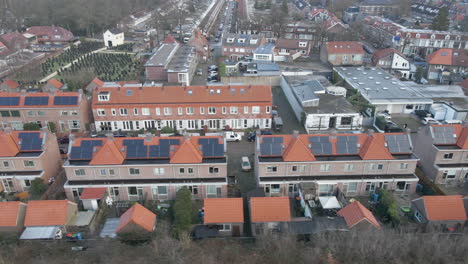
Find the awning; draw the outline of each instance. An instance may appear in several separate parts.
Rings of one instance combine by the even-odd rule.
[[[339,202],[335,196],[322,196],[324,197],[319,197],[319,199],[323,209],[337,209],[341,208],[341,206]]]
[[[105,194],[106,190],[106,188],[84,188],[80,197],[81,200],[85,200],[89,199],[98,200],[103,198]]]
[[[59,226],[39,226],[37,227],[27,227],[22,234],[20,238],[21,239],[26,239],[24,240],[31,239],[56,239],[57,234],[59,234],[60,238],[58,239],[61,239],[61,234],[62,234]]]

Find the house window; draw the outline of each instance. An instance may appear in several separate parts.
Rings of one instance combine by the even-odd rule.
[[[332,193],[333,193],[334,185],[332,184],[320,184],[319,187],[319,195],[328,195]]]
[[[164,115],[172,115],[172,108],[168,107],[164,107]]]
[[[260,112],[260,107],[258,106],[253,106],[252,109],[252,113],[255,114],[259,114]]]
[[[205,114],[205,108],[204,107],[200,107],[200,114]]]
[[[267,172],[270,173],[276,173],[277,171],[277,166],[267,166]]]
[[[183,113],[183,108],[182,107],[178,107],[178,115],[182,115]]]
[[[349,184],[348,182],[347,192],[357,192],[357,184],[358,186],[357,182],[350,182]]]
[[[150,115],[150,111],[149,108],[142,108],[142,115]]]
[[[123,108],[120,108],[119,111],[120,111],[120,115],[125,116],[128,114],[127,109]]]
[[[115,170],[113,169],[109,169],[108,172],[109,172],[109,176],[115,176],[116,174]]]
[[[216,114],[216,108],[214,107],[209,107],[208,109],[208,113],[211,114]]]
[[[248,106],[244,106],[244,114],[248,114],[249,112],[249,107]]]
[[[35,166],[34,161],[30,160],[24,160],[23,163],[25,167],[33,167]]]
[[[365,192],[366,191],[371,192],[375,191],[376,185],[375,183],[371,182],[366,182]]]
[[[185,168],[179,168],[179,172],[180,174],[184,174],[185,172]]]
[[[98,95],[98,101],[109,101],[109,92],[100,92]]]
[[[416,211],[414,215],[416,219],[418,222],[422,222],[422,215],[418,212],[420,211]]]
[[[134,115],[138,115],[139,113],[138,108],[134,108],[133,111],[134,109],[133,113],[134,111]]]
[[[227,108],[226,107],[222,107],[222,114],[226,114],[227,112]]]
[[[209,173],[213,174],[218,173],[219,173],[219,168],[217,167],[209,167]]]
[[[308,166],[304,165],[301,165],[300,168],[300,172],[305,172],[306,171],[306,167]]]
[[[266,113],[270,113],[271,109],[271,107],[270,106],[266,106]]]
[[[445,153],[443,158],[446,160],[451,160],[453,157],[453,153]]]
[[[341,120],[341,125],[351,125],[352,121],[352,117],[342,117]]]
[[[231,106],[230,109],[230,113],[233,114],[238,114],[238,107],[236,106]]]
[[[189,174],[193,174],[194,172],[193,168],[187,168],[188,175]]]
[[[297,168],[298,169],[296,165],[292,165],[294,166],[291,166],[291,171],[293,172],[297,172]]]
[[[76,169],[74,170],[75,176],[85,176],[86,174],[84,169]]]
[[[193,115],[194,113],[194,108],[192,107],[186,107],[186,113],[190,115]]]
[[[10,112],[8,111],[0,111],[0,115],[3,117],[10,117]]]
[[[405,170],[408,169],[408,163],[400,163],[399,167],[401,170]]]
[[[98,116],[105,116],[105,110],[103,109],[97,109],[97,112]]]
[[[198,186],[189,186],[189,190],[191,191],[192,195],[197,195],[198,193]]]
[[[20,112],[15,110],[16,111],[11,111],[11,116],[14,117],[20,117]]]
[[[69,120],[68,122],[70,130],[71,129],[79,129],[81,128],[80,121],[76,120]]]
[[[345,164],[344,170],[347,171],[354,171],[355,169],[355,164]]]
[[[218,228],[219,231],[231,231],[231,224],[221,224],[223,225],[219,225]]]
[[[132,175],[140,175],[140,169],[136,168],[129,168],[129,174]]]
[[[161,115],[160,108],[155,108],[156,114],[157,115]]]
[[[134,196],[138,195],[138,192],[137,187],[128,187],[128,194],[132,196]]]
[[[396,190],[399,191],[405,191],[409,190],[409,189],[411,185],[411,183],[408,183],[404,181],[399,181],[398,183],[397,181],[396,188],[397,186]]]
[[[111,109],[112,116],[116,116],[116,109]]]
[[[331,165],[329,164],[321,164],[320,167],[320,171],[323,172],[327,172],[331,171]]]
[[[383,168],[383,164],[377,164],[371,163],[369,167],[369,170],[382,170]]]
[[[157,189],[159,195],[166,195],[168,194],[167,190],[167,186],[158,186]]]
[[[102,176],[106,176],[107,174],[107,173],[106,169],[101,169],[100,172],[101,177]]]
[[[163,168],[154,168],[154,174],[157,175],[161,175],[165,173],[165,169]]]

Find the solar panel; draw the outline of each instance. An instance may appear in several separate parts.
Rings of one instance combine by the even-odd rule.
[[[76,96],[55,96],[54,99],[54,105],[76,105],[78,101],[78,97]]]
[[[169,146],[167,146],[153,145],[149,147],[149,157],[152,158],[169,158]]]
[[[265,142],[260,145],[260,150],[262,155],[269,156],[281,156],[282,154],[282,144],[280,143],[265,143]]]
[[[336,148],[337,154],[358,154],[358,146],[357,148],[358,140],[358,136],[338,136],[337,139]]]
[[[407,135],[385,135],[385,139],[387,143],[388,150],[392,153],[410,153],[412,152],[410,143]]]
[[[264,143],[283,143],[283,137],[264,137],[263,140]]]
[[[72,147],[70,155],[70,159],[91,160],[94,147],[98,146],[102,146],[102,141],[100,140],[85,140],[81,142],[81,146],[76,147]]]
[[[309,142],[313,143],[316,142],[320,143],[321,142],[329,142],[329,137],[327,136],[310,136],[309,138]]]
[[[329,142],[320,142],[322,143],[315,142],[317,143],[312,143],[312,151],[314,155],[329,155],[333,154],[332,149],[332,144]]]
[[[178,139],[160,139],[159,142],[159,144],[163,146],[168,145],[166,146],[173,145],[178,145],[180,144],[180,140]]]
[[[40,133],[38,132],[20,132],[18,136],[21,140],[21,150],[28,151],[37,150],[41,150],[42,148],[42,141],[43,141],[40,137]]]
[[[443,127],[433,126],[434,142],[436,144],[455,144],[456,142],[455,131],[453,127],[451,126]]]
[[[18,106],[19,104],[20,97],[0,97],[0,105],[3,106]]]
[[[48,105],[49,97],[46,96],[42,97],[34,97],[28,96],[30,97],[25,97],[24,105],[30,106],[35,105]]]
[[[215,138],[200,138],[198,141],[199,144],[202,145],[201,148],[204,157],[219,157],[224,156],[224,144],[219,144],[219,139]]]
[[[147,158],[148,156],[148,146],[144,145],[144,140],[142,139],[126,139],[128,140],[123,140],[123,145],[126,146],[126,158]]]

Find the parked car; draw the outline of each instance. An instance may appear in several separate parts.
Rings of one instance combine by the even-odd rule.
[[[215,76],[210,76],[207,78],[207,82],[213,83],[211,82],[217,82],[218,80],[218,76],[217,75]]]
[[[62,137],[57,139],[58,144],[69,144],[69,138],[67,137]]]
[[[251,169],[251,165],[248,157],[245,156],[241,158],[241,166],[243,171],[250,171]]]
[[[380,111],[382,112],[377,112],[376,115],[379,116],[383,117],[387,120],[390,120],[391,119],[391,115],[387,112],[389,111]]]
[[[218,69],[219,68],[215,65],[211,65],[208,67],[208,71],[217,71]]]
[[[208,72],[209,76],[217,76],[218,74],[218,72],[214,70]]]
[[[422,124],[426,125],[429,124],[440,124],[440,122],[439,122],[433,118],[431,117],[426,117],[422,119]]]
[[[198,68],[196,74],[200,76],[204,73],[203,72],[201,68]]]
[[[242,138],[240,134],[233,132],[226,132],[225,135],[226,141],[231,142],[239,142]]]
[[[247,136],[247,140],[250,142],[251,142],[255,141],[256,136],[256,132],[249,132]]]

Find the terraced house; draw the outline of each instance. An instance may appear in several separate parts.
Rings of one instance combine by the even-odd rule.
[[[105,83],[101,86],[95,88],[92,105],[92,109],[95,120],[96,131],[117,131],[121,130],[128,131],[144,129],[149,130],[155,129],[159,130],[165,126],[181,130],[219,129],[223,129],[227,126],[234,129],[242,129],[254,127],[258,127],[262,129],[271,127],[271,117],[272,99],[271,86],[261,85],[235,85],[229,86],[225,85],[201,86],[158,86],[154,84],[116,83]]]
[[[15,130],[22,130],[24,124],[33,122],[38,124],[41,128],[51,125],[48,123],[54,123],[58,132],[80,132],[86,130],[86,124],[90,122],[89,104],[85,95],[79,89],[79,92],[53,92],[47,93],[43,92],[39,93],[13,92],[0,92],[0,113],[1,117],[0,121],[3,128],[9,127]]]
[[[115,200],[173,200],[177,191],[183,186],[187,186],[192,193],[194,199],[226,197],[227,193],[227,161],[225,143],[223,137],[154,137],[149,134],[144,137],[138,137],[115,138],[110,134],[107,138],[72,138],[69,147],[69,158],[64,165],[67,177],[67,181],[64,187],[68,199],[73,200],[80,199],[83,191],[89,188],[106,188],[109,196]]]
[[[368,195],[378,188],[393,190],[400,193],[411,193],[415,191],[418,179],[414,173],[418,159],[412,152],[412,144],[408,134],[404,133],[374,133],[370,130],[369,134],[326,134],[300,135],[296,132],[292,135],[280,135],[262,136],[256,143],[255,167],[257,183],[270,196],[296,195],[300,184],[306,184],[311,187],[313,197],[335,194],[338,188],[345,196],[361,196]]]
[[[12,131],[9,127],[0,133],[0,180],[4,191],[10,193],[28,191],[31,186],[31,181],[37,178],[41,178],[46,182],[52,177],[56,176],[60,170],[62,163],[57,142],[56,136],[45,129],[42,131]]]

